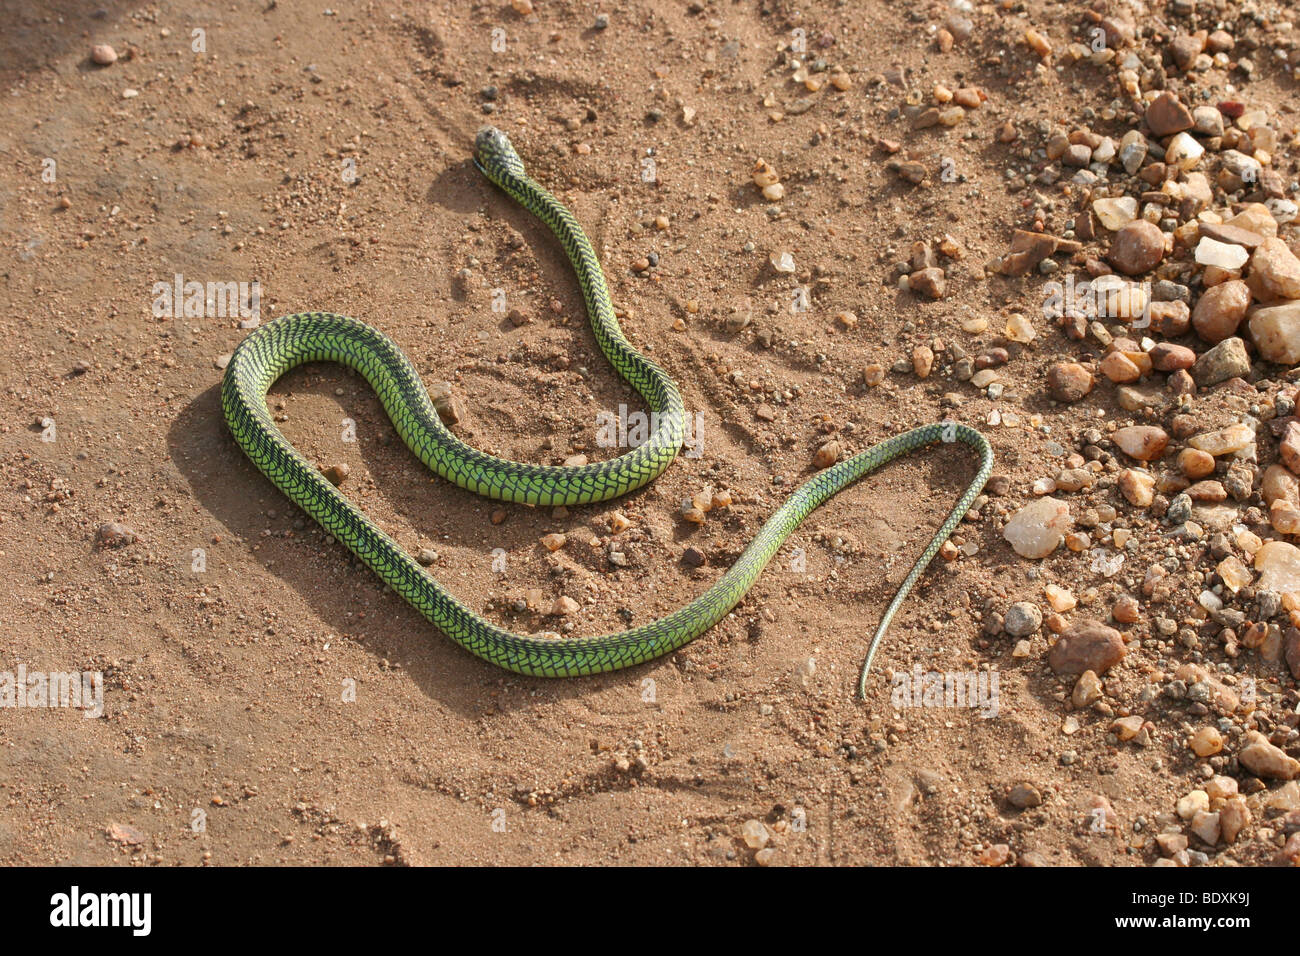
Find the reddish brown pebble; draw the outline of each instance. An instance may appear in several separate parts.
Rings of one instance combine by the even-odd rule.
[[[1049,665],[1058,676],[1078,676],[1088,669],[1100,675],[1108,670],[1125,656],[1126,650],[1122,637],[1118,631],[1099,622],[1084,620],[1075,623],[1058,639],[1049,652]]]

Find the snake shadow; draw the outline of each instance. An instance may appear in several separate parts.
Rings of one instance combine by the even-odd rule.
[[[667,657],[610,674],[562,679],[536,678],[509,673],[476,657],[454,643],[382,583],[341,544],[327,542],[316,524],[262,475],[236,445],[225,426],[220,405],[220,384],[215,384],[183,407],[166,434],[172,462],[188,482],[193,499],[238,542],[260,545],[247,559],[261,564],[310,605],[324,626],[364,646],[376,658],[398,661],[425,695],[474,719],[490,708],[496,712],[533,709],[540,703],[583,698],[599,690],[640,680],[660,667],[673,665]],[[549,510],[506,504],[511,514],[502,526],[490,526],[485,512],[497,504],[431,474],[397,436],[373,393],[365,386],[355,395],[335,397],[335,388],[357,384],[342,367],[310,365],[287,374],[275,392],[327,395],[357,422],[357,451],[372,480],[374,489],[422,539],[435,542],[482,540],[484,524],[491,527],[491,545],[515,554],[536,545],[539,535],[554,529]],[[332,587],[320,577],[319,560],[336,561],[356,577],[357,589]],[[468,525],[460,516],[483,508],[482,525]],[[484,544],[483,576],[492,575],[490,547]],[[358,590],[364,588],[365,618],[358,617]],[[300,518],[309,531],[284,535]],[[410,481],[409,469],[434,480]],[[308,383],[304,370],[320,374],[319,382]],[[525,631],[520,619],[511,629]]]

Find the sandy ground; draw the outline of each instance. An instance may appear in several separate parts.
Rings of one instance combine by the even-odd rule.
[[[527,462],[613,455],[594,440],[598,412],[642,406],[596,350],[567,260],[545,229],[484,180],[469,160],[479,124],[506,129],[534,174],[569,204],[598,247],[629,338],[670,371],[699,422],[700,457],[682,457],[650,488],[604,507],[505,510],[428,474],[401,443],[365,382],[341,367],[312,366],[287,375],[271,396],[286,434],[313,461],[352,469],[342,488],[405,547],[437,550],[431,572],[468,605],[521,632],[557,628],[556,618],[516,607],[531,592],[577,600],[572,633],[593,635],[657,617],[692,599],[721,574],[833,435],[850,451],[947,413],[981,427],[995,405],[1025,421],[989,432],[1017,503],[1043,473],[1044,448],[1117,411],[1113,390],[1078,408],[1050,406],[1041,383],[1048,364],[1082,349],[1046,323],[1031,346],[1014,346],[999,404],[953,378],[946,359],[929,379],[891,373],[884,387],[864,387],[863,366],[892,363],[933,340],[961,340],[972,356],[1000,340],[961,333],[960,321],[1037,309],[1040,281],[986,278],[982,266],[1033,220],[1034,197],[1002,174],[1029,144],[997,142],[1001,125],[1069,124],[1114,97],[1101,70],[1041,78],[1020,36],[1029,23],[1065,40],[1079,31],[1082,5],[1031,3],[977,10],[973,37],[946,53],[935,48],[943,6],[863,2],[547,3],[525,17],[504,3],[308,2],[95,4],[0,2],[0,158],[2,465],[0,504],[0,668],[103,673],[103,714],[92,720],[76,709],[0,710],[0,861],[11,864],[754,863],[745,821],[767,823],[771,864],[970,864],[1001,843],[1014,861],[1146,865],[1161,855],[1134,821],[1154,819],[1203,778],[1180,738],[1181,713],[1151,716],[1162,732],[1148,749],[1113,745],[1105,717],[1085,712],[1078,734],[1061,734],[1070,688],[1047,668],[1045,634],[1027,659],[980,631],[987,612],[1041,597],[1045,579],[1111,599],[1142,574],[1103,581],[1065,549],[1041,564],[1016,558],[988,513],[957,533],[976,553],[935,563],[894,625],[864,704],[850,699],[850,686],[879,612],[976,467],[958,448],[941,448],[889,468],[814,514],[728,620],[680,653],[624,673],[557,682],[509,676],[455,647],[321,532],[255,471],[229,437],[218,410],[219,365],[246,333],[235,315],[157,315],[155,282],[258,282],[261,320],[309,308],[349,313],[385,330],[431,383],[450,380],[464,413],[456,432],[476,446]],[[998,670],[999,712],[890,706],[890,673]],[[939,302],[897,288],[889,269],[915,242],[948,234],[964,249]],[[898,108],[936,83],[984,88],[989,101],[958,129],[913,132]],[[890,170],[880,139],[898,140],[937,170],[950,159],[959,177],[914,188]],[[790,78],[794,36],[852,83],[810,93]],[[735,502],[697,527],[679,520],[679,502],[707,488],[730,490]],[[1284,102],[1294,81],[1268,63],[1251,86],[1251,102]],[[760,156],[780,172],[786,198],[767,203],[749,179]],[[1147,678],[1129,660],[1106,680],[1112,697],[1131,702]],[[626,514],[625,568],[608,562],[609,516]],[[1246,839],[1220,858],[1261,863],[1275,848]],[[1005,794],[1026,781],[1043,795],[1040,807],[1014,809]],[[98,538],[105,522],[120,522],[137,537],[119,548]],[[492,307],[497,290],[529,321],[518,326]],[[1095,827],[1098,795],[1113,805],[1118,824]],[[93,65],[94,43],[112,44],[117,63]],[[1072,206],[1049,189],[1058,231]],[[552,555],[537,542],[554,531],[570,540]],[[871,76],[902,67],[907,89]],[[794,257],[792,275],[769,264],[782,251]],[[791,311],[796,288],[807,290],[811,309]]]

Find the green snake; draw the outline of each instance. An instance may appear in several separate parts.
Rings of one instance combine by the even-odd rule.
[[[993,453],[980,432],[952,421],[926,425],[888,439],[827,468],[798,488],[773,514],[729,570],[698,598],[667,616],[617,633],[581,638],[516,634],[488,621],[457,600],[343,494],[282,435],[266,404],[267,391],[284,374],[303,363],[330,361],[354,368],[373,387],[402,440],[427,467],[456,485],[492,499],[536,505],[587,505],[622,496],[651,482],[672,463],[686,438],[686,412],[680,392],[666,373],[632,346],[620,329],[596,252],[574,216],[557,198],[529,176],[505,133],[487,126],[476,135],[475,163],[489,180],[545,223],[561,242],[575,270],[598,346],[619,374],[632,385],[651,408],[658,423],[646,441],[617,459],[573,466],[538,466],[493,457],[462,442],[442,423],[415,368],[387,335],[351,317],[313,311],[283,316],[250,333],[234,351],[223,377],[221,397],[224,416],[236,442],[265,476],[441,631],[472,653],[507,670],[532,676],[567,677],[615,671],[666,655],[706,632],[737,605],[781,546],[806,517],[830,497],[890,461],[937,442],[961,442],[973,448],[981,458],[978,472],[900,585],[877,627],[860,672],[857,692],[863,697],[870,665],[891,620],[924,570],[970,508],[992,472]]]

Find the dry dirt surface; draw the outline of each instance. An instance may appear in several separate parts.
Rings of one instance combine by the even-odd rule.
[[[970,3],[786,0],[449,2],[256,0],[225,4],[0,0],[0,335],[0,861],[9,864],[1277,865],[1300,859],[1297,709],[1300,496],[1293,368],[1300,266],[1292,257],[1296,124],[1292,4],[1228,2]],[[626,672],[560,681],[515,677],[471,656],[440,634],[260,476],[229,437],[218,403],[221,368],[251,326],[289,312],[326,309],[362,318],[395,338],[430,386],[447,382],[464,441],[521,462],[611,458],[597,424],[644,407],[597,350],[569,264],[550,233],[475,170],[471,144],[484,122],[507,131],[533,174],[569,205],[599,251],[626,335],[674,376],[694,417],[696,446],[647,489],[610,504],[557,510],[497,504],[431,476],[401,442],[365,380],[339,365],[303,366],[274,386],[270,404],[287,437],[320,468],[348,466],[341,488],[466,605],[519,632],[608,633],[670,613],[715,582],[782,499],[826,460],[945,416],[983,430],[996,448],[995,479],[896,619],[861,703],[851,697],[857,666],[887,600],[976,469],[964,447],[943,445],[889,466],[812,515],[727,620],[683,650]],[[1049,283],[1114,275],[1138,307],[1052,306]],[[986,692],[972,707],[930,692],[926,675],[970,680]],[[90,699],[56,701],[55,674],[84,678]],[[227,282],[250,293],[242,304],[206,292]]]

